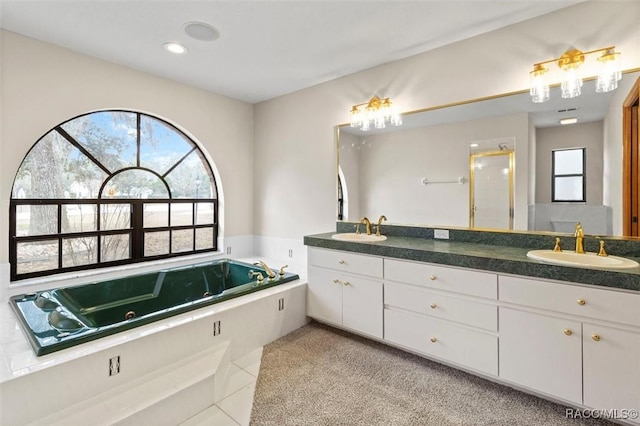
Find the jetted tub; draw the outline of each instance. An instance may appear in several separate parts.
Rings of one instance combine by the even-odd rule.
[[[25,329],[28,338],[37,355],[43,355],[155,321],[277,285],[298,279],[298,275],[286,272],[276,273],[275,278],[269,279],[265,270],[259,266],[228,259],[222,259],[206,263],[169,269],[83,285],[14,296],[10,298],[10,303]],[[265,278],[259,282],[258,274]]]

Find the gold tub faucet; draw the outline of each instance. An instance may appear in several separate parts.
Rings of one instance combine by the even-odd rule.
[[[267,275],[270,280],[275,278],[276,274],[273,271],[266,263],[262,261],[257,261],[259,262],[254,263],[254,265],[262,267],[265,271]]]

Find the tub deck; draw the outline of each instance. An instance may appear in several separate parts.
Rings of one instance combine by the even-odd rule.
[[[297,274],[287,273],[259,282],[255,277],[257,272],[266,277],[265,270],[253,264],[227,259],[220,259],[215,261],[78,286],[20,295],[10,298],[10,303],[17,315],[36,354],[43,355],[189,311],[295,280],[299,278]]]

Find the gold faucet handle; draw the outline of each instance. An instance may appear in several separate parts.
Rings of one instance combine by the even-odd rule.
[[[555,240],[555,245],[553,249],[553,252],[562,252],[562,249],[560,243],[561,243],[561,239],[558,237],[556,237]]]
[[[262,283],[264,280],[262,273],[251,270],[249,272],[250,279],[251,278],[257,277],[257,281],[258,283]]]
[[[288,265],[285,265],[281,267],[279,271],[279,276],[282,277],[286,274],[285,273],[284,269],[288,267]]]
[[[605,257],[609,255],[607,253],[605,250],[605,242],[604,240],[600,240],[599,244],[600,244],[599,252],[596,254],[599,256]]]
[[[379,218],[376,229],[376,236],[381,236],[380,229],[380,228],[382,221],[386,221],[387,219],[385,215],[381,215]]]
[[[359,223],[355,225],[355,230],[357,235],[360,235],[361,234],[360,227],[360,223]]]

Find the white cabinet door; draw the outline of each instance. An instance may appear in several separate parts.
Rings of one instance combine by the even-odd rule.
[[[342,276],[342,310],[343,326],[356,331],[381,339],[383,331],[383,289],[382,282],[346,274]]]
[[[500,337],[499,354],[499,376],[504,379],[573,402],[582,403],[582,324],[579,322],[502,307],[499,308],[499,333]]]
[[[342,299],[343,285],[338,279],[336,271],[313,267],[309,266],[308,271],[307,310],[307,314],[311,317],[338,325],[342,325]]]
[[[640,334],[608,327],[586,323],[583,323],[584,397],[584,405],[600,409],[618,409],[620,414],[622,409],[631,409],[640,410]]]
[[[308,270],[307,315],[313,318],[381,339],[383,331],[383,289],[382,282],[360,276],[342,273],[334,270],[310,266]]]

